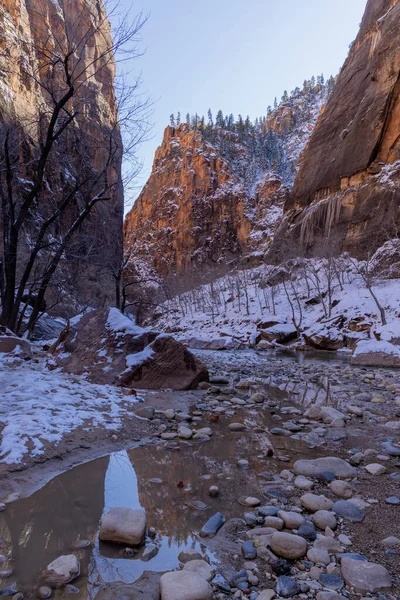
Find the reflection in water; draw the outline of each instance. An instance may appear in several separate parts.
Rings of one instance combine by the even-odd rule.
[[[219,511],[228,519],[244,515],[244,507],[237,502],[242,495],[258,496],[268,502],[268,490],[277,489],[286,484],[278,477],[283,464],[273,458],[267,457],[268,437],[263,431],[274,424],[268,411],[261,409],[236,413],[235,420],[247,422],[249,431],[233,434],[225,426],[231,419],[221,416],[219,422],[213,425],[214,434],[208,443],[181,443],[169,450],[168,444],[151,445],[113,454],[75,468],[54,479],[31,497],[11,504],[0,516],[0,535],[4,542],[0,546],[0,553],[8,555],[14,573],[11,579],[0,581],[0,589],[15,581],[26,598],[31,598],[40,573],[56,557],[74,552],[81,563],[81,575],[74,583],[81,591],[76,597],[84,599],[92,597],[102,582],[121,581],[128,583],[135,581],[145,570],[162,571],[173,569],[178,565],[178,553],[187,546],[206,552],[202,541],[196,534],[210,516]],[[159,548],[158,554],[148,562],[142,560],[142,549],[132,557],[127,557],[122,547],[115,544],[99,543],[97,537],[100,518],[104,511],[117,506],[136,508],[142,507],[146,510],[148,527],[154,527],[157,532],[154,542]],[[288,455],[292,461],[310,455],[307,446],[299,440],[283,436],[273,440],[276,453]],[[80,539],[88,539],[93,543],[90,549],[73,550],[74,543]],[[208,497],[208,489],[214,483],[221,489],[218,498]],[[240,458],[250,459],[250,470],[241,470],[236,466]],[[205,504],[205,510],[200,510],[192,503],[196,500]],[[57,591],[54,597],[61,599],[67,596]],[[217,561],[217,557],[208,552],[211,562]],[[178,487],[180,480],[185,486]]]

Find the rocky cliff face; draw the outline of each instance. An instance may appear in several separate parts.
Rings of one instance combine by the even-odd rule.
[[[233,117],[218,116],[216,124],[204,125],[204,119],[175,127],[167,127],[162,144],[156,152],[151,176],[125,221],[125,242],[128,251],[132,253],[132,264],[141,265],[141,271],[150,267],[163,277],[176,274],[190,286],[197,280],[242,264],[255,264],[260,261],[270,247],[276,229],[280,223],[300,152],[306,143],[321,109],[330,93],[332,81],[328,84],[305,82],[304,90],[296,89],[290,96],[285,96],[275,110],[270,110],[267,117],[251,125],[248,119],[234,122]]]
[[[388,239],[397,236],[400,224],[400,29],[400,4],[398,0],[369,0],[359,33],[350,51],[325,110],[321,116],[303,155],[291,198],[286,208],[287,223],[278,236],[279,246],[289,226],[296,239],[310,250],[318,250],[327,243],[337,251],[346,250],[357,256],[364,256],[373,251]]]
[[[25,132],[22,160],[28,163],[38,144],[46,115],[51,114],[51,92],[56,96],[62,83],[54,74],[55,66],[49,64],[58,52],[62,56],[67,45],[73,49],[72,58],[76,70],[83,73],[76,94],[66,108],[77,114],[74,124],[57,147],[57,155],[40,199],[40,204],[43,208],[55,200],[65,184],[74,181],[84,168],[101,171],[109,159],[108,176],[114,183],[108,202],[97,206],[90,219],[83,224],[70,251],[63,256],[61,277],[63,293],[74,296],[71,304],[101,305],[112,299],[113,289],[111,267],[120,263],[122,252],[122,219],[123,207],[122,186],[120,182],[121,152],[116,150],[110,160],[107,150],[107,142],[112,134],[116,149],[120,146],[120,136],[117,124],[117,111],[114,90],[115,65],[106,49],[112,47],[110,27],[102,3],[88,0],[4,0],[0,8],[0,125],[5,126],[11,123]],[[43,217],[39,207],[31,225],[24,233],[28,242],[33,231]],[[76,216],[76,211],[71,207],[62,218],[61,229],[68,227]],[[26,186],[30,185],[31,174],[28,165],[25,170]],[[57,236],[58,232],[53,230],[52,235]]]
[[[156,152],[151,176],[125,221],[125,237],[127,247],[132,250],[132,260],[147,260],[159,275],[165,276],[177,273],[194,281],[207,266],[221,271],[239,261],[247,250],[255,252],[267,242],[267,238],[275,226],[276,218],[281,216],[283,207],[282,182],[276,177],[272,181],[264,179],[251,200],[248,196],[244,184],[230,166],[204,138],[200,132],[192,130],[185,124],[177,128],[167,127],[162,144]],[[269,215],[265,215],[270,191],[279,197],[276,205]],[[270,229],[263,231],[261,227],[253,229],[256,213]]]

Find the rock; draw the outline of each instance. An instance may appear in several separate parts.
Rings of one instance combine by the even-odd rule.
[[[344,414],[340,411],[332,407],[324,406],[323,405],[320,409],[320,414],[322,419],[326,424],[330,424],[337,420],[342,421],[343,421],[344,417]],[[324,470],[328,470],[330,469],[326,469]]]
[[[387,498],[386,498],[385,502],[390,505],[392,505],[396,506],[400,505],[400,498],[396,496],[391,496]]]
[[[391,588],[392,583],[390,574],[384,567],[375,563],[359,561],[349,558],[343,558],[341,561],[341,569],[342,575],[347,585],[354,587],[357,592],[375,592],[377,591]]]
[[[257,553],[253,543],[251,540],[247,540],[242,544],[241,549],[243,555],[246,560],[253,560],[257,557]]]
[[[154,418],[155,410],[153,407],[149,406],[143,406],[135,410],[135,414],[140,417],[143,418],[148,419],[150,420]]]
[[[385,473],[386,472],[386,468],[382,465],[378,463],[372,463],[364,467],[370,474],[375,475],[381,475]]]
[[[301,497],[301,502],[304,507],[309,511],[314,512],[322,510],[326,510],[328,511],[332,508],[333,502],[329,499],[322,495],[318,495],[307,493]]]
[[[206,580],[196,573],[183,570],[184,571],[178,571],[166,573],[162,575],[160,580],[161,592],[161,600],[211,600],[213,594],[212,589]]]
[[[394,456],[399,457],[400,455],[400,447],[395,446],[395,445],[390,442],[382,442],[382,447],[385,452],[391,456]]]
[[[297,330],[293,325],[289,324],[277,324],[266,329],[261,329],[260,334],[264,340],[272,342],[275,341],[280,344],[284,344],[289,342],[297,338],[298,334]]]
[[[399,347],[386,341],[366,340],[362,340],[357,345],[354,353],[351,359],[351,363],[355,365],[364,366],[391,367],[400,367],[400,351]]]
[[[189,428],[185,426],[180,426],[178,429],[178,434],[179,438],[184,439],[190,439],[192,436],[192,430]]]
[[[296,488],[309,491],[314,488],[314,482],[311,480],[303,476],[299,476],[295,478],[294,484]]]
[[[276,586],[276,591],[278,595],[284,598],[290,598],[298,594],[300,591],[299,585],[294,578],[286,576],[282,576],[278,578]]]
[[[41,599],[47,599],[51,597],[52,595],[52,589],[49,587],[45,586],[41,586],[37,591],[37,597]]]
[[[225,522],[224,516],[219,512],[211,517],[206,523],[203,527],[200,532],[200,537],[214,537],[218,531],[222,526]]]
[[[344,586],[344,582],[342,578],[334,574],[322,573],[319,578],[320,583],[326,588],[332,590],[338,591],[342,590]]]
[[[277,517],[271,516],[267,516],[269,517],[265,517],[264,523],[264,527],[270,527],[275,529],[280,530],[283,528],[284,523],[282,519]]]
[[[207,581],[211,581],[214,576],[215,572],[213,568],[204,560],[200,559],[194,559],[187,562],[184,567],[184,571],[193,572],[197,574],[201,577]]]
[[[317,533],[315,528],[313,524],[307,521],[301,525],[298,530],[298,535],[309,541],[313,541],[316,539]]]
[[[392,536],[388,536],[390,537],[385,538],[381,543],[386,546],[391,547],[399,545],[400,547],[400,538]]]
[[[127,584],[119,582],[104,583],[96,595],[96,600],[160,600],[160,575],[157,573],[148,571],[144,571],[140,578],[133,583]]]
[[[49,564],[43,574],[43,582],[53,588],[61,588],[78,576],[80,572],[80,565],[75,555],[72,554],[68,555],[62,555]]]
[[[343,347],[344,343],[343,335],[340,330],[335,327],[331,327],[325,326],[323,329],[317,326],[313,329],[311,326],[304,335],[305,340],[309,346],[321,350],[335,351]]]
[[[158,554],[159,548],[154,544],[147,544],[145,548],[141,557],[142,561],[148,561]]]
[[[125,544],[132,546],[139,546],[142,542],[144,538],[146,526],[146,516],[145,511],[141,509],[121,508],[113,508],[102,517],[100,524],[99,540],[114,542]]]
[[[164,413],[165,417],[169,420],[173,420],[175,417],[175,410],[173,409],[168,409],[164,411]],[[205,383],[207,382],[203,382],[201,383]]]
[[[331,561],[330,556],[327,550],[323,549],[320,549],[310,548],[307,553],[307,559],[312,562],[316,564],[328,565]]]
[[[353,491],[350,485],[346,481],[340,480],[334,480],[328,485],[333,494],[343,499],[347,500],[352,497]]]
[[[212,436],[213,433],[211,428],[207,427],[205,427],[197,430],[196,433],[197,436]]]
[[[195,560],[203,560],[204,558],[202,554],[201,554],[196,550],[192,548],[187,548],[183,550],[182,550],[178,556],[178,560],[183,563],[190,562],[188,561]]]
[[[218,496],[220,492],[218,487],[214,485],[209,487],[208,494],[211,497],[216,497]]]
[[[176,439],[178,436],[178,434],[174,432],[164,432],[160,434],[161,439],[166,440],[166,441]]]
[[[364,511],[359,508],[349,501],[341,500],[334,503],[332,507],[332,511],[343,518],[347,519],[354,522],[361,522],[365,517]]]
[[[300,514],[296,512],[290,511],[279,511],[278,516],[284,523],[286,528],[291,529],[298,529],[305,521],[304,517]]]
[[[32,351],[31,344],[27,340],[14,336],[0,335],[0,353],[13,353],[13,355],[23,358],[32,358]]]
[[[340,594],[333,592],[327,591],[317,592],[316,600],[346,600],[346,598]]]
[[[272,600],[277,597],[274,590],[264,590],[262,591],[261,591],[257,598],[257,600]]]
[[[57,364],[68,373],[85,374],[93,383],[117,385],[134,388],[154,389],[167,388],[174,390],[195,389],[200,381],[208,380],[208,372],[205,366],[182,344],[170,336],[136,326],[115,308],[92,310],[83,315],[77,323],[71,327],[62,347],[65,351],[60,353],[57,358]]]
[[[260,501],[258,498],[252,497],[246,497],[244,500],[244,504],[245,504],[250,507],[256,507],[260,505]]]
[[[306,553],[307,549],[307,544],[304,538],[300,536],[281,532],[274,532],[271,537],[270,546],[273,552],[280,557],[292,560],[303,557]]]
[[[252,394],[249,399],[250,402],[259,403],[259,404],[264,402],[266,400],[266,396],[263,394],[258,392],[253,394]]]
[[[249,468],[249,461],[245,459],[239,459],[237,462],[237,466],[240,468],[245,469]]]
[[[335,530],[337,526],[337,521],[335,516],[333,512],[325,510],[319,510],[314,513],[313,518],[314,523],[319,529],[324,530],[328,527],[333,530]]]
[[[343,459],[335,457],[324,457],[311,460],[300,460],[295,462],[293,468],[296,475],[302,475],[306,476],[317,477],[325,471],[330,471],[334,473],[335,477],[345,479],[355,477],[357,473],[356,469]]]
[[[238,432],[242,431],[246,429],[246,426],[242,423],[230,423],[228,427],[229,427],[230,430],[234,432]]]
[[[264,507],[259,507],[257,510],[258,514],[263,517],[274,516],[278,515],[279,509],[275,506],[262,506]]]

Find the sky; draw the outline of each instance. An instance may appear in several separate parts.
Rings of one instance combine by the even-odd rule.
[[[322,73],[327,77],[338,73],[348,53],[350,43],[355,39],[367,0],[198,0],[120,0],[120,7],[134,15],[142,11],[149,18],[143,29],[141,47],[145,54],[131,66],[132,74],[142,74],[142,90],[154,101],[152,137],[138,151],[144,167],[138,181],[138,193],[150,174],[155,150],[160,144],[171,113],[181,112],[183,119],[187,112],[205,114],[210,107],[214,116],[220,108],[227,113],[249,115],[253,119],[264,114],[268,105],[272,105],[275,97],[279,100],[285,90],[290,91],[307,79]],[[136,192],[131,192],[130,204],[135,200]]]

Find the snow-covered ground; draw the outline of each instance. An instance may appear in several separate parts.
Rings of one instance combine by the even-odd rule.
[[[233,272],[210,284],[204,285],[171,299],[163,305],[155,324],[157,328],[170,331],[180,340],[195,338],[203,340],[221,340],[221,336],[228,342],[234,339],[252,346],[259,330],[273,322],[295,325],[303,334],[325,335],[345,340],[343,345],[352,349],[360,339],[381,339],[388,342],[400,340],[400,280],[370,275],[371,291],[369,290],[361,273],[365,263],[360,263],[345,256],[333,260],[305,259],[279,267],[264,265],[251,269]],[[383,327],[381,313],[372,293],[383,308],[387,324]]]
[[[0,461],[8,464],[21,463],[28,457],[33,457],[43,454],[49,444],[56,445],[67,434],[79,428],[88,431],[98,427],[107,430],[116,430],[121,427],[124,415],[128,414],[137,400],[134,396],[126,396],[120,388],[91,384],[83,377],[64,374],[59,369],[48,370],[45,356],[39,357],[38,362],[21,360],[12,355],[0,355]]]

